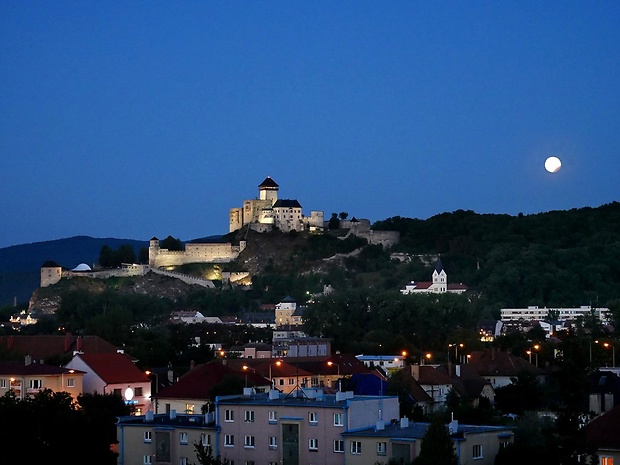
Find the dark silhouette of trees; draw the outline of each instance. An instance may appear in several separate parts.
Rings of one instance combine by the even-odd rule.
[[[184,249],[184,245],[182,241],[180,239],[172,237],[170,234],[169,236],[164,239],[160,242],[160,247],[163,249],[167,249],[173,251],[181,251]]]
[[[446,465],[458,465],[458,458],[455,451],[454,445],[450,437],[448,429],[441,416],[437,415],[433,418],[423,438],[419,454],[413,462],[413,465],[435,465],[439,464]]]
[[[99,262],[100,266],[107,268],[118,267],[125,263],[129,264],[136,263],[136,256],[132,246],[130,245],[121,245],[118,250],[114,250],[105,244],[100,251]]]
[[[80,395],[75,405],[74,399],[67,393],[44,390],[31,397],[19,400],[11,390],[0,398],[0,417],[5,424],[10,426],[3,429],[2,438],[5,447],[0,448],[0,463],[48,463],[53,457],[64,457],[70,451],[72,463],[87,463],[97,465],[116,465],[116,457],[110,450],[110,445],[116,441],[116,417],[130,414],[129,410],[120,397],[111,395]]]

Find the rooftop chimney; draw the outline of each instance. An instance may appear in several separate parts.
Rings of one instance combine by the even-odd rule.
[[[410,366],[410,370],[411,376],[415,379],[413,380],[419,381],[420,375],[420,365],[418,364],[411,364]]]

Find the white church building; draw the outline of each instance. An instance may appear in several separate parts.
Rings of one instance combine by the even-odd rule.
[[[432,275],[432,281],[428,282],[418,282],[412,281],[407,284],[400,292],[405,295],[419,293],[455,293],[459,294],[463,293],[467,290],[467,286],[461,283],[457,284],[449,284],[447,274],[440,259],[438,259],[435,265],[435,268]]]

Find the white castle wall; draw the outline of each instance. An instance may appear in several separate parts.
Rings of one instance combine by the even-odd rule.
[[[244,249],[246,245],[246,241],[240,241],[240,246],[234,246],[230,243],[194,243],[186,244],[184,251],[173,251],[159,248],[159,242],[156,238],[150,241],[149,254],[149,265],[154,268],[173,266],[177,266],[190,263],[227,263],[235,260]]]

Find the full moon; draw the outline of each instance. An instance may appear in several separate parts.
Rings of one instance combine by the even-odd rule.
[[[560,159],[554,156],[553,156],[546,158],[545,164],[545,168],[548,172],[553,173],[558,172],[561,167],[562,164]]]

